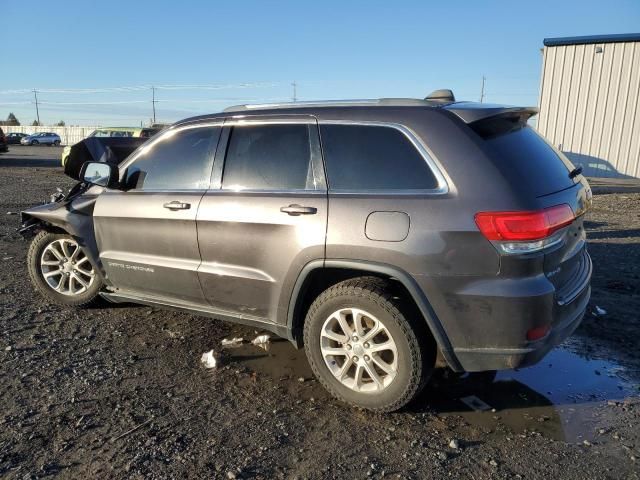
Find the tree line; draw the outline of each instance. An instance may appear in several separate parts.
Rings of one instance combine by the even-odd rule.
[[[10,112],[5,121],[0,120],[0,126],[20,126],[21,124],[20,122],[14,114],[14,113]],[[65,126],[65,123],[62,119],[53,126]],[[31,124],[31,126],[40,126],[43,124],[35,120]]]

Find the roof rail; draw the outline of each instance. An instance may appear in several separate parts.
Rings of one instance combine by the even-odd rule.
[[[223,110],[225,112],[248,111],[266,109],[293,108],[316,107],[348,106],[353,105],[373,105],[378,104],[381,100],[373,99],[354,99],[352,100],[335,100],[315,101],[266,103],[262,104],[242,104],[229,107]]]
[[[232,106],[223,110],[227,113],[232,112],[243,112],[270,109],[289,109],[313,107],[323,108],[334,107],[363,106],[412,106],[423,107],[432,106],[455,101],[450,90],[440,90],[435,92],[425,99],[407,98],[390,98],[368,99],[338,100],[312,101],[259,104],[248,104]],[[446,92],[437,97],[432,97],[436,92]]]

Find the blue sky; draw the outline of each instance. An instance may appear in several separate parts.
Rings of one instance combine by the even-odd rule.
[[[297,82],[299,100],[404,96],[422,97],[435,88],[452,88],[459,99],[479,100],[482,76],[486,77],[486,102],[536,105],[539,85],[542,41],[544,37],[640,32],[640,0],[515,1],[380,2],[372,1],[269,2],[265,1],[118,1],[99,2],[79,1],[52,2],[0,0],[2,19],[0,38],[4,54],[0,74],[0,119],[13,111],[24,124],[35,119],[32,88],[40,89],[40,118],[45,124],[62,119],[68,124],[138,125],[151,117],[151,85],[165,86],[157,91],[157,120],[172,121],[196,114],[218,111],[231,104],[291,100],[293,81]]]

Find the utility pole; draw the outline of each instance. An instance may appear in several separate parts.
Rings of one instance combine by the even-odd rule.
[[[155,103],[156,105],[155,96],[155,87],[153,86],[151,87],[152,91],[152,99],[153,117],[153,124],[157,123],[156,122],[156,116]]]
[[[291,84],[293,88],[293,95],[292,100],[293,102],[297,102],[297,85],[295,81]]]
[[[38,102],[37,91],[35,88],[33,91],[35,99],[36,112],[37,116],[37,122],[39,126],[40,124],[39,111]]]
[[[486,79],[484,75],[482,77],[482,83],[480,99],[480,103],[484,103],[483,102],[485,95],[485,83]]]

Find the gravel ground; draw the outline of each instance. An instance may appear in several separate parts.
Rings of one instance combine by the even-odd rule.
[[[15,231],[19,221],[16,212],[42,201],[59,186],[66,188],[73,183],[62,174],[57,162],[60,148],[13,146],[0,160],[0,476],[11,478],[38,478],[46,476],[104,478],[443,478],[640,478],[640,403],[638,385],[640,378],[640,192],[597,194],[587,223],[594,266],[592,312],[597,306],[608,312],[604,315],[589,314],[573,338],[537,366],[517,372],[503,372],[487,387],[478,376],[456,379],[440,371],[421,398],[402,412],[382,416],[350,408],[330,398],[310,375],[304,356],[285,342],[274,342],[268,353],[249,346],[221,352],[220,341],[227,336],[253,337],[259,332],[195,316],[143,307],[106,305],[84,310],[72,310],[50,305],[34,292],[28,280],[24,259],[28,245]],[[214,348],[222,355],[220,368],[206,371],[200,364],[201,354]],[[474,412],[459,399],[473,394],[494,409]]]

